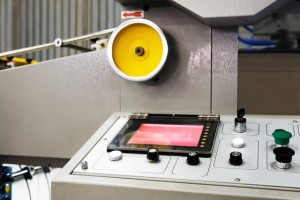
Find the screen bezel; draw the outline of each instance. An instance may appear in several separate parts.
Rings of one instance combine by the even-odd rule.
[[[146,119],[129,119],[120,131],[114,138],[107,147],[107,151],[119,150],[123,152],[136,153],[144,153],[150,148],[155,148],[159,150],[160,154],[169,155],[185,155],[188,153],[193,151],[198,153],[200,156],[207,157],[211,155],[215,137],[218,128],[219,120],[204,120],[197,117],[176,117],[161,116],[157,117],[150,117]],[[161,145],[139,144],[128,144],[129,140],[142,124],[159,124],[182,125],[203,125],[203,131],[199,140],[197,147],[185,146],[171,146]]]

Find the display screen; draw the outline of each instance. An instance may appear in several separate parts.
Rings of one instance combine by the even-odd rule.
[[[108,152],[116,150],[122,151],[124,153],[145,153],[151,148],[156,148],[161,155],[186,155],[191,152],[196,152],[203,157],[210,157],[212,153],[212,149],[214,144],[214,139],[217,132],[217,129],[220,119],[219,115],[207,117],[197,115],[155,114],[149,114],[144,118],[137,118],[130,116],[129,120],[125,123],[107,147]]]
[[[141,124],[141,125],[132,136],[129,140],[127,144],[142,144],[146,145],[148,144],[153,145],[176,146],[197,147],[204,128],[204,125],[183,125],[161,124]]]

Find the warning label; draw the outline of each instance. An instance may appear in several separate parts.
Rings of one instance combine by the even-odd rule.
[[[144,11],[142,10],[140,11],[122,11],[121,14],[121,18],[124,19],[140,18],[144,18]]]

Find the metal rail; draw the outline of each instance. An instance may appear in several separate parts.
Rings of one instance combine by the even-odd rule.
[[[54,41],[55,42],[43,44],[35,46],[29,47],[24,48],[0,53],[0,58],[3,57],[9,57],[26,53],[29,53],[38,51],[54,47],[60,47],[67,46],[75,42],[85,41],[88,40],[98,38],[98,37],[110,35],[115,29],[116,28],[113,28],[109,29],[97,32],[82,36],[72,38],[63,40],[59,39],[59,38]],[[61,45],[59,45],[57,44],[57,40],[59,40],[61,41]]]

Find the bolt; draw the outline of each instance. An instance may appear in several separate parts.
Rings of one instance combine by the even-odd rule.
[[[59,38],[58,38],[54,40],[54,43],[55,47],[62,47],[63,45],[63,40]]]
[[[239,178],[235,178],[235,182],[240,182],[241,180]]]
[[[137,56],[141,56],[144,55],[144,48],[140,47],[136,47],[135,49],[135,53]]]
[[[84,170],[88,169],[88,162],[86,161],[82,161],[81,164],[81,168]]]

